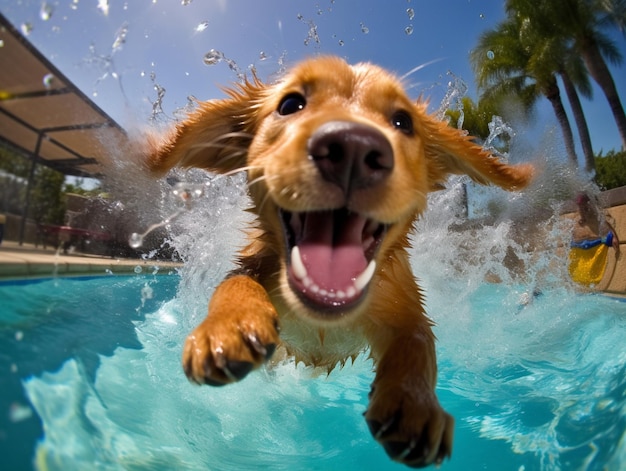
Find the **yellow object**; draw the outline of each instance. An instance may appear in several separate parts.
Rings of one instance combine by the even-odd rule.
[[[607,259],[609,247],[604,244],[600,244],[594,247],[586,249],[580,248],[571,248],[569,254],[570,263],[569,268],[570,275],[573,281],[587,286],[599,283],[603,277],[607,263]]]

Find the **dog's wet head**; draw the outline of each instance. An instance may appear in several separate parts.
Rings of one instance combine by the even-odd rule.
[[[423,207],[427,187],[420,188],[411,175],[425,174],[426,170],[420,166],[412,112],[413,106],[396,80],[386,73],[371,66],[367,69],[349,66],[342,61],[331,60],[332,67],[311,68],[308,64],[294,70],[275,90],[276,100],[271,104],[266,102],[260,112],[264,119],[251,145],[248,160],[251,191],[263,220],[274,219],[269,213],[275,212],[281,228],[280,239],[284,245],[283,290],[288,302],[299,304],[297,310],[321,322],[342,320],[360,312],[376,274],[386,237],[393,225],[417,214]],[[383,99],[362,99],[383,94]]]

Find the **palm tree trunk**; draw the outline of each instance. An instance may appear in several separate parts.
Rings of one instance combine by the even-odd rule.
[[[585,170],[590,173],[595,170],[595,158],[593,152],[591,140],[588,127],[579,97],[575,87],[566,71],[561,71],[560,74],[574,117],[578,132],[585,160]]]
[[[622,143],[622,149],[626,149],[626,116],[611,74],[596,44],[587,40],[586,44],[581,45],[581,55],[590,74],[603,91],[606,97],[618,128]]]
[[[576,155],[572,129],[560,96],[560,92],[555,79],[554,83],[544,90],[544,94],[551,103],[562,132],[565,146],[568,157],[574,168],[578,168],[578,160]]]

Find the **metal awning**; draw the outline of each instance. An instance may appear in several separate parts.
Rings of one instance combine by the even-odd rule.
[[[98,178],[112,159],[114,152],[126,143],[127,137],[122,128],[73,84],[52,64],[0,13],[0,139],[31,158],[35,163],[45,165],[68,175]]]

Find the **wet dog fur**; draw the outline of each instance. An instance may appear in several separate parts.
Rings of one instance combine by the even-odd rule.
[[[413,224],[426,208],[428,192],[440,189],[450,174],[465,174],[483,185],[495,184],[507,190],[518,190],[529,184],[533,171],[530,165],[511,166],[490,155],[465,134],[428,114],[426,102],[410,100],[396,76],[368,62],[351,66],[337,57],[318,57],[303,61],[276,83],[267,85],[256,79],[226,90],[227,98],[203,102],[167,136],[152,140],[146,161],[154,175],[163,175],[173,167],[196,167],[224,174],[245,171],[257,221],[248,233],[248,245],[239,252],[238,267],[214,291],[205,320],[188,336],[183,353],[184,372],[192,382],[217,386],[237,381],[269,360],[277,349],[308,365],[329,370],[368,349],[375,364],[375,374],[365,418],[372,433],[392,459],[415,468],[442,462],[452,451],[454,419],[441,408],[435,393],[437,369],[432,323],[424,312],[421,292],[412,272],[407,251]]]

